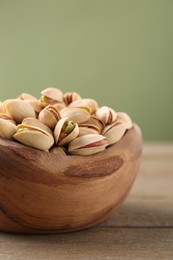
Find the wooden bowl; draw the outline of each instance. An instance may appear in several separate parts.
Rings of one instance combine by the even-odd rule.
[[[0,230],[8,232],[37,234],[46,233],[68,232],[88,228],[104,221],[111,216],[123,201],[127,195],[133,183],[139,167],[142,147],[142,141],[140,129],[135,124],[132,129],[128,130],[122,139],[117,143],[108,148],[103,152],[89,156],[74,156],[66,155],[62,148],[51,149],[51,152],[45,152],[22,145],[16,142],[0,139]]]

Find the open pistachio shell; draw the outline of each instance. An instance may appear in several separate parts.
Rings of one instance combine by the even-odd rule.
[[[22,122],[22,124],[36,127],[40,128],[45,131],[51,134],[52,136],[53,134],[51,130],[48,126],[42,123],[39,119],[28,117],[29,118],[25,118]]]
[[[93,99],[80,99],[75,101],[74,101],[68,106],[73,107],[88,107],[89,111],[90,109],[90,114],[96,113],[94,112],[97,110],[98,106],[97,102]]]
[[[127,113],[123,112],[118,112],[117,115],[117,120],[115,120],[119,122],[119,121],[123,122],[126,126],[126,129],[130,129],[133,125],[132,121],[131,120],[131,119]]]
[[[7,114],[3,113],[0,113],[0,137],[3,137],[1,138],[12,140],[13,138],[13,136],[16,131],[16,127],[15,123],[12,118],[10,118]]]
[[[97,134],[88,134],[90,135],[86,135],[78,137],[69,143],[68,150],[68,151],[70,154],[79,155],[91,155],[102,151],[105,150],[105,149],[108,144],[105,137],[101,135]]]
[[[74,92],[66,92],[63,97],[63,99],[66,105],[68,105],[72,103],[74,101],[81,99],[81,97],[78,93]]]
[[[17,123],[21,123],[24,118],[29,117],[36,117],[35,111],[34,110],[32,106],[28,103],[24,101],[16,99],[10,99],[12,100],[7,100],[3,102],[3,107],[6,113],[10,115]]]
[[[37,98],[32,95],[28,93],[20,93],[22,94],[18,96],[18,99],[23,100],[35,100],[36,102]]]
[[[80,123],[80,127],[87,127],[93,129],[95,129],[99,135],[100,132],[101,134],[102,129],[106,126],[105,125],[100,119],[93,115],[91,115],[91,116],[88,120],[81,124]]]
[[[106,106],[104,106],[99,108],[98,108],[95,114],[97,118],[98,118],[106,124],[104,125],[110,124],[116,120],[117,116],[117,114],[113,109]]]
[[[49,105],[45,107],[39,114],[38,118],[41,122],[45,124],[52,129],[54,128],[56,124],[59,120],[61,117],[61,116],[58,110],[52,105]]]
[[[62,91],[56,88],[50,87],[45,89],[40,93],[42,94],[41,101],[41,102],[45,103],[52,104],[52,105],[58,102],[63,102],[63,95]]]
[[[63,109],[60,112],[61,117],[67,117],[71,120],[79,124],[83,123],[89,119],[90,117],[90,113],[85,109],[78,107],[67,107]]]
[[[54,139],[52,135],[42,129],[41,128],[23,124],[21,124],[17,126],[17,131],[14,135],[14,138],[19,142],[25,145],[42,150],[49,150],[54,143]]]
[[[112,124],[105,127],[102,133],[106,138],[108,142],[109,145],[111,145],[117,142],[122,138],[126,131],[127,130],[126,125],[126,124],[122,122],[116,122],[112,123]]]
[[[79,129],[77,124],[70,120],[68,120],[70,119],[66,117],[61,119],[57,122],[54,132],[55,139],[55,143],[59,145],[60,146],[66,145],[67,144],[78,136],[79,132]]]

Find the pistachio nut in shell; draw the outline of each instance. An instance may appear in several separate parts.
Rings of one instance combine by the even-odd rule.
[[[23,100],[35,100],[36,102],[37,98],[32,95],[28,93],[21,93],[18,97],[18,99]]]
[[[19,142],[30,147],[36,148],[41,150],[45,150],[45,151],[49,150],[54,143],[54,139],[52,135],[42,129],[41,128],[23,124],[21,124],[17,126],[17,130],[15,134],[14,133],[14,138]]]
[[[90,113],[91,114],[95,113],[96,109],[97,111],[98,106],[97,102],[93,99],[89,99],[85,98],[87,99],[80,99],[72,102],[69,106],[70,107],[87,107],[89,109]]]
[[[60,146],[66,145],[67,144],[78,136],[79,132],[78,124],[72,121],[68,119],[70,118],[64,117],[66,118],[63,118],[58,121],[54,130],[55,143],[59,145]]]
[[[126,125],[126,129],[130,129],[133,125],[132,121],[128,114],[124,112],[119,112],[117,113],[117,117],[116,121],[124,123]]]
[[[101,106],[103,107],[98,108],[96,112],[95,113],[96,117],[98,118],[106,124],[104,125],[110,124],[116,120],[117,116],[117,114],[113,109],[106,106]]]
[[[106,126],[105,125],[100,119],[93,115],[91,115],[89,119],[83,123],[80,124],[80,127],[87,127],[93,129],[94,129],[98,132],[96,133],[101,133],[102,129]]]
[[[11,140],[13,139],[13,135],[14,135],[16,131],[16,127],[15,123],[12,118],[10,118],[7,114],[3,113],[0,113],[0,137],[1,137],[5,139]]]
[[[105,149],[108,144],[106,139],[104,136],[97,134],[88,134],[90,135],[85,135],[78,137],[69,143],[68,150],[69,153],[75,155],[91,155],[105,150]]]
[[[51,104],[52,105],[59,102],[63,102],[63,95],[62,91],[56,88],[50,87],[45,89],[41,92],[42,97],[41,95],[40,101],[43,103]]]
[[[67,117],[71,120],[77,123],[78,124],[84,123],[86,121],[90,118],[90,114],[87,109],[82,108],[78,107],[67,107],[63,109],[60,112],[61,117],[64,118],[62,117]]]
[[[46,125],[42,123],[39,119],[28,117],[29,118],[25,118],[22,122],[22,124],[36,127],[40,128],[52,135],[53,135],[53,133],[51,129]]]
[[[126,131],[127,130],[126,125],[125,123],[121,122],[116,122],[112,123],[112,124],[105,127],[102,133],[106,138],[108,142],[108,145],[111,145],[117,142],[122,138]]]
[[[36,117],[36,116],[35,112],[33,108],[29,103],[22,100],[14,99],[10,99],[12,100],[7,100],[3,102],[3,107],[6,113],[10,115],[17,123],[21,123],[24,118],[29,117]]]
[[[61,117],[61,116],[58,110],[52,105],[49,105],[45,107],[39,114],[38,118],[41,122],[45,124],[52,129],[54,129],[54,128],[56,124],[59,120]]]
[[[63,97],[63,99],[65,103],[67,106],[73,102],[74,101],[81,99],[81,97],[78,93],[74,92],[66,92]]]

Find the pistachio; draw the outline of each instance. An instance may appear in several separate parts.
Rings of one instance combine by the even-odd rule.
[[[18,97],[18,99],[23,100],[32,100],[36,101],[38,99],[32,95],[28,93],[21,93]]]
[[[54,104],[59,102],[63,102],[63,94],[59,89],[51,87],[44,89],[41,93],[42,95],[40,99],[41,102],[44,103],[53,105]]]
[[[112,123],[112,124],[105,127],[102,133],[106,138],[108,142],[109,145],[111,145],[117,142],[122,138],[126,131],[127,130],[126,125],[126,124],[120,121],[119,121]]]
[[[123,112],[118,112],[117,115],[117,120],[115,121],[122,122],[126,125],[126,129],[130,129],[133,125],[133,124],[130,117],[129,117],[127,113]]]
[[[85,98],[81,98],[79,94],[75,92],[67,92],[63,95],[60,89],[50,87],[45,89],[41,92],[42,96],[39,100],[35,97],[27,93],[23,93],[16,99],[10,99],[0,102],[0,136],[7,139],[14,139],[26,145],[43,150],[48,150],[54,143],[58,146],[65,146],[64,149],[68,148],[69,153],[73,154],[86,155],[94,154],[104,150],[108,146],[118,142],[123,136],[127,130],[131,128],[133,124],[129,116],[123,112],[115,112],[112,108],[105,106],[98,108],[97,102],[93,99]],[[58,147],[54,147],[54,149],[58,149]],[[19,124],[17,127],[15,123]]]
[[[106,106],[104,106],[99,108],[98,108],[95,114],[97,118],[98,118],[106,124],[104,125],[110,124],[115,121],[117,117],[117,113],[112,109]]]
[[[58,110],[52,105],[49,105],[45,107],[39,114],[38,118],[41,122],[45,124],[52,129],[54,129],[54,128],[56,124],[59,120],[61,117],[61,116]]]
[[[71,107],[80,107],[78,108],[87,107],[89,109],[90,113],[91,114],[95,113],[96,110],[98,106],[97,102],[93,99],[80,99],[75,101],[74,101],[68,106]]]
[[[70,120],[68,120],[70,119],[66,117],[61,119],[57,122],[54,132],[55,139],[55,143],[59,145],[60,146],[66,145],[67,144],[78,136],[79,130],[78,125],[74,122]]]
[[[71,120],[79,124],[83,123],[89,119],[90,118],[90,114],[87,110],[87,109],[82,108],[78,107],[67,107],[63,109],[60,112],[61,117],[64,118],[62,117],[67,117]]]
[[[27,117],[29,118],[25,118],[22,122],[23,125],[27,125],[36,127],[40,128],[49,133],[52,135],[53,135],[52,131],[51,130],[48,126],[44,124],[39,120],[35,118]]]
[[[101,133],[102,129],[106,126],[104,124],[100,119],[93,115],[91,115],[91,116],[88,120],[83,123],[82,123],[78,126],[88,128],[95,130],[97,134]]]
[[[3,108],[7,114],[9,114],[17,123],[21,123],[24,118],[29,117],[36,117],[35,111],[34,110],[32,106],[28,103],[22,100],[14,99],[10,99],[12,100],[7,100],[3,102]]]
[[[75,155],[91,155],[105,150],[105,149],[108,144],[105,137],[101,135],[97,134],[87,134],[89,135],[85,135],[78,137],[69,143],[68,150],[69,153]]]
[[[15,134],[14,133],[14,138],[19,142],[25,145],[42,150],[49,150],[54,143],[54,139],[52,135],[42,129],[38,127],[22,124],[21,124],[17,126],[17,130]]]
[[[68,105],[72,103],[74,101],[81,99],[81,97],[78,93],[74,92],[66,92],[63,97],[63,99],[66,105]]]
[[[3,137],[1,138],[12,140],[13,138],[13,136],[16,131],[16,126],[14,120],[8,115],[4,113],[0,113],[0,137]]]

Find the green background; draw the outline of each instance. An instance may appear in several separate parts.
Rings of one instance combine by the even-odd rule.
[[[39,97],[41,90],[49,86],[59,87],[63,91],[77,91],[84,97],[96,98],[100,105],[108,105],[119,111],[126,111],[142,128],[144,140],[149,141],[159,140],[164,141],[173,140],[173,18],[173,0],[46,0],[0,0],[0,99],[12,98],[23,92],[28,92]]]

